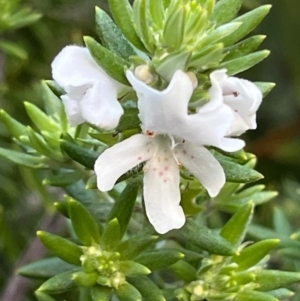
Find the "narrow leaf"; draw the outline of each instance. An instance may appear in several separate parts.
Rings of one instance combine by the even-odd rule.
[[[156,236],[140,234],[125,241],[121,243],[118,247],[118,252],[122,253],[121,254],[121,258],[124,260],[127,260],[135,258],[137,256],[150,246],[154,244],[157,240],[159,236]]]
[[[61,139],[60,144],[62,149],[70,158],[86,167],[91,170],[94,169],[94,164],[96,160],[99,156],[99,153],[92,151],[80,146],[76,143]]]
[[[256,273],[255,282],[255,283],[259,284],[259,286],[258,290],[261,291],[269,291],[280,288],[285,287],[291,284],[298,282],[300,282],[300,273],[294,272],[290,272],[274,270],[261,270]]]
[[[2,148],[0,148],[0,157],[2,157],[13,162],[14,163],[27,167],[37,169],[45,168],[48,166],[46,165],[47,159],[44,157],[40,157],[29,155],[16,151],[8,149]]]
[[[69,207],[68,208],[69,215],[71,219],[74,230],[79,239],[83,242],[84,245],[90,246],[94,243],[100,243],[100,234],[98,225],[94,218],[86,208],[81,204],[73,199],[70,199],[68,202]]]
[[[53,257],[32,262],[18,269],[17,272],[20,275],[30,278],[45,279],[50,278],[61,273],[66,272],[70,270],[75,268],[75,266],[67,263],[64,261],[56,257]]]
[[[246,270],[255,265],[259,262],[266,256],[279,244],[280,240],[276,239],[270,239],[268,240],[264,240],[256,243],[250,246],[245,248],[241,251],[239,255],[234,255],[232,259],[232,262],[234,262],[238,264],[238,269],[237,267],[237,271]]]
[[[114,250],[119,243],[121,239],[120,228],[119,222],[118,222],[117,218],[114,218],[107,224],[102,235],[101,240],[101,245],[107,250]]]
[[[129,0],[109,0],[110,9],[116,23],[122,31],[125,37],[136,47],[142,51],[146,52],[146,50],[144,46],[137,35],[132,22],[132,9],[128,1]]]
[[[122,237],[126,231],[133,211],[138,192],[139,187],[139,183],[135,181],[130,183],[129,183],[115,202],[115,203],[110,213],[108,220],[109,221],[115,218],[117,218],[118,221],[120,226],[120,233]]]
[[[129,277],[127,278],[128,282],[136,288],[138,289],[138,290],[147,301],[166,301],[161,290],[147,277],[145,276],[141,276],[137,277]]]
[[[51,278],[45,282],[38,288],[38,292],[42,292],[52,294],[59,294],[70,290],[76,287],[76,284],[73,279],[73,274],[79,271],[80,269],[81,268],[77,268],[57,275]]]
[[[231,243],[236,246],[240,245],[247,231],[247,228],[251,221],[253,213],[254,207],[253,203],[251,202],[240,208],[225,225],[222,229],[220,234],[224,238]]]
[[[40,239],[42,242],[52,253],[68,263],[76,265],[81,265],[80,258],[81,255],[83,254],[81,248],[76,244],[68,240],[56,235],[43,231],[38,231],[37,234]]]
[[[117,55],[126,60],[131,56],[136,54],[132,46],[124,36],[121,31],[118,27],[112,20],[107,13],[100,8],[96,7],[96,31],[101,41],[103,46],[104,46],[113,52]]]
[[[92,300],[95,301],[110,301],[113,293],[113,291],[111,288],[98,285],[93,287],[92,286],[91,292]]]
[[[142,301],[142,296],[141,294],[135,287],[128,283],[125,283],[121,285],[116,289],[116,293],[120,301]]]
[[[218,24],[222,24],[227,23],[231,21],[235,18],[239,11],[243,2],[243,0],[221,0],[216,3],[213,13],[210,19],[214,21]]]
[[[124,69],[127,65],[129,67],[128,63],[120,57],[115,54],[95,41],[92,37],[84,37],[85,44],[94,59],[104,70],[107,74],[117,81],[125,85],[129,85],[128,81],[125,75]]]
[[[219,68],[223,68],[227,69],[228,76],[229,75],[234,75],[249,69],[257,64],[267,57],[270,53],[271,52],[267,50],[263,50],[261,51],[255,52],[242,57],[237,58],[232,60],[221,63],[218,67]]]
[[[239,292],[236,297],[236,300],[241,301],[278,301],[278,299],[273,296],[268,294],[269,293],[264,293],[256,291],[250,291],[244,290],[246,291]]]
[[[13,118],[7,113],[3,110],[0,110],[0,115],[2,120],[8,129],[15,138],[19,139],[20,136],[28,134],[27,133],[27,127],[22,124]]]
[[[135,258],[135,261],[147,267],[152,271],[158,270],[169,266],[173,264],[184,257],[184,254],[176,250],[168,249],[161,249],[163,250],[159,250],[150,252],[146,252],[141,254]]]
[[[44,293],[36,291],[35,294],[38,300],[39,301],[56,301],[55,299],[48,295]]]
[[[24,102],[24,103],[27,113],[32,121],[33,121],[38,128],[42,130],[51,132],[55,132],[59,133],[60,131],[60,127],[48,116],[41,110],[33,104],[28,102]]]
[[[271,9],[271,5],[263,5],[235,19],[234,22],[242,22],[242,25],[233,33],[222,41],[226,47],[227,46],[232,45],[244,37],[259,25],[260,23],[268,13]]]
[[[189,220],[182,229],[178,230],[179,237],[184,241],[188,241],[193,244],[213,254],[229,256],[234,254],[236,250],[235,250],[234,246],[230,243],[224,238],[218,234],[213,232],[209,229],[193,220]]]
[[[245,39],[238,43],[232,46],[225,48],[224,52],[226,53],[227,52],[228,53],[225,57],[223,61],[227,61],[235,59],[253,53],[260,45],[265,39],[267,37],[264,35],[256,35]]]

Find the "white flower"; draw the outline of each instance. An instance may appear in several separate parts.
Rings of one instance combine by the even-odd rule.
[[[124,86],[110,77],[93,59],[87,49],[79,46],[67,46],[58,54],[52,63],[52,72],[54,80],[65,90],[66,95],[61,96],[63,101],[68,119],[71,125],[75,126],[86,121],[101,128],[109,130],[114,129],[118,124],[120,118],[123,113],[123,109],[117,99],[118,92],[122,90]]]
[[[214,90],[211,91],[211,98],[210,102],[201,107],[196,114],[188,114],[188,104],[193,92],[193,84],[189,76],[180,70],[175,72],[169,86],[163,91],[159,91],[148,86],[143,82],[138,80],[131,71],[127,71],[127,78],[137,93],[138,99],[139,117],[142,123],[142,128],[144,133],[152,133],[155,135],[160,133],[167,134],[184,139],[196,145],[201,145],[214,146],[226,151],[233,152],[241,149],[245,145],[242,140],[226,137],[234,121],[234,116],[233,112],[229,107],[224,105],[222,94],[218,93]]]
[[[262,101],[262,94],[258,87],[251,82],[247,80],[241,79],[234,77],[228,77],[226,73],[226,68],[221,70],[217,70],[211,73],[210,78],[211,78],[212,86],[210,91],[217,97],[222,97],[224,104],[231,108],[234,114],[235,119],[232,125],[227,134],[231,136],[238,136],[240,135],[249,129],[256,129],[257,126],[256,121],[256,112]]]
[[[142,162],[147,162],[144,168],[144,197],[147,216],[158,233],[165,233],[172,229],[182,227],[185,221],[185,217],[182,209],[179,205],[180,201],[180,183],[179,168],[181,164],[196,176],[212,197],[216,196],[225,183],[225,174],[220,164],[203,145],[212,145],[228,151],[236,151],[244,146],[244,141],[225,137],[234,119],[232,110],[223,104],[222,97],[212,98],[210,102],[199,109],[196,114],[188,115],[188,103],[193,92],[193,83],[188,75],[180,70],[175,73],[167,89],[163,91],[155,90],[137,79],[129,70],[126,76],[136,91],[139,99],[138,104],[144,134],[137,134],[124,141],[113,146],[100,155],[95,164],[95,170],[97,177],[97,186],[102,191],[111,190],[119,177]]]
[[[183,165],[192,173],[197,177],[212,197],[216,196],[225,182],[225,176],[222,167],[210,152],[204,146],[196,146],[186,141],[175,142],[168,136],[162,135],[158,135],[153,138],[143,134],[137,134],[113,146],[100,155],[95,164],[95,170],[97,177],[97,185],[100,191],[110,191],[119,177],[126,172],[143,162],[147,162],[144,168],[144,187],[143,191],[146,213],[151,223],[155,228],[157,232],[163,234],[173,229],[181,228],[185,222],[185,215],[180,205],[180,177],[179,173],[180,169],[179,164]]]

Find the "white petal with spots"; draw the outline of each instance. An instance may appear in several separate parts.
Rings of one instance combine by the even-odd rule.
[[[203,186],[208,192],[211,197],[216,197],[225,183],[225,175],[222,167],[215,157],[204,147],[200,146],[196,146],[190,143],[186,142],[177,145],[174,151],[177,158],[180,163],[186,168],[197,178]]]
[[[228,77],[226,73],[226,68],[221,70],[217,70],[211,73],[210,77],[212,82],[211,92],[222,96],[224,104],[228,106],[234,113],[235,118],[233,123],[229,131],[228,130],[228,135],[232,135],[236,136],[240,135],[249,129],[254,129],[257,127],[256,120],[256,113],[262,101],[262,94],[260,90],[250,81],[234,77]]]
[[[171,149],[171,143],[168,141],[160,141],[154,156],[149,160],[145,168],[144,183],[144,198],[147,217],[148,217],[150,222],[158,233],[163,234],[173,229],[181,228],[185,222],[185,216],[183,210],[180,205],[180,190],[179,186],[180,182],[179,168],[173,156]]]
[[[94,168],[97,178],[97,185],[99,190],[104,191],[108,191],[112,189],[119,177],[142,162],[146,161],[153,155],[154,149],[151,139],[146,136],[142,134],[137,134],[109,148],[102,153],[96,161]]]

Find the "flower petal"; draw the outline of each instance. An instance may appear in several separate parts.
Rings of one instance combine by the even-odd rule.
[[[64,88],[67,93],[71,93],[72,87],[78,87],[83,86],[88,84],[91,85],[95,82],[101,80],[101,77],[105,76],[104,72],[97,64],[93,59],[90,54],[87,48],[76,46],[70,45],[72,46],[67,46],[57,55],[52,63],[52,74],[54,79],[60,86]]]
[[[217,105],[213,102],[212,107],[209,101],[209,103],[200,108],[196,114],[190,115],[188,116],[186,124],[176,129],[177,133],[177,136],[182,137],[186,140],[196,145],[201,145],[214,146],[226,151],[233,152],[242,149],[245,144],[243,140],[226,137],[234,121],[234,115],[231,109],[227,106],[223,104]]]
[[[180,181],[179,170],[178,166],[172,154],[172,150],[163,147],[159,147],[154,156],[148,162],[145,168],[144,183],[144,196],[146,212],[150,222],[158,233],[163,234],[173,229],[181,228],[185,222],[185,215],[180,205],[180,190],[179,185]]]
[[[142,134],[137,134],[109,148],[102,153],[96,161],[94,168],[97,178],[97,185],[99,190],[104,191],[108,191],[112,189],[114,185],[118,178],[129,170],[133,168],[139,164],[147,160],[152,156],[153,150],[151,139],[146,136]]]
[[[247,80],[241,79],[234,77],[228,77],[226,74],[226,69],[218,70],[211,73],[210,77],[212,82],[212,86],[211,90],[214,90],[216,94],[221,90],[221,94],[223,97],[223,102],[233,110],[235,117],[234,123],[229,131],[228,135],[239,135],[243,133],[247,130],[256,128],[256,112],[262,101],[262,93],[254,84]]]
[[[139,116],[145,131],[147,130],[160,133],[167,133],[172,134],[173,129],[181,124],[187,115],[188,103],[193,92],[193,83],[187,74],[179,70],[175,72],[175,73],[168,87],[163,91],[156,90],[137,79],[131,71],[126,71],[127,78],[137,93],[139,100],[138,99]]]
[[[61,98],[63,102],[68,120],[71,126],[76,126],[84,122],[85,121],[83,117],[82,116],[78,101],[75,100],[71,98],[67,95],[62,95]]]
[[[179,162],[184,166],[196,177],[197,177],[203,186],[208,192],[211,197],[217,196],[221,189],[224,185],[226,180],[224,172],[222,167],[215,157],[204,147],[200,146],[196,146],[188,142],[186,142],[176,146],[175,150],[175,154]]]
[[[117,99],[117,92],[113,85],[109,82],[99,82],[88,90],[79,104],[80,106],[82,116],[86,121],[95,125],[100,128],[108,130],[112,130],[118,125],[120,118],[124,112],[123,108]]]

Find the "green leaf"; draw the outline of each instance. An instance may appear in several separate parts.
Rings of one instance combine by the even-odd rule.
[[[130,276],[147,275],[151,273],[151,271],[146,267],[145,266],[133,261],[128,261],[128,260],[126,261],[121,261],[119,264],[120,271],[126,276]]]
[[[150,252],[145,252],[141,254],[135,258],[135,261],[147,267],[152,271],[158,270],[169,266],[173,264],[184,257],[184,254],[176,250],[170,249],[160,249],[162,250],[158,250]]]
[[[116,129],[116,131],[124,131],[126,130],[139,128],[141,122],[138,116],[139,112],[137,108],[127,108],[124,113],[121,117],[120,121]]]
[[[220,234],[224,238],[231,243],[236,246],[239,246],[243,239],[247,231],[248,226],[250,223],[253,215],[254,209],[254,204],[251,202],[240,208],[225,225],[222,229]]]
[[[128,283],[125,283],[121,285],[116,289],[116,293],[120,301],[142,301],[142,296],[141,294],[135,287]]]
[[[100,243],[100,234],[98,225],[94,218],[86,208],[80,203],[73,199],[69,199],[68,204],[69,205],[68,210],[71,221],[75,232],[78,238],[82,241],[85,246],[90,246],[95,243]]]
[[[173,1],[167,11],[166,14],[165,21],[164,19],[163,36],[164,41],[168,46],[168,48],[173,50],[180,49],[182,45],[184,38],[185,29],[185,25],[187,17],[187,10],[182,8],[182,3]]]
[[[259,25],[260,23],[268,13],[272,6],[270,5],[263,5],[235,19],[234,22],[242,22],[242,25],[233,33],[222,41],[226,47],[235,43],[244,37]]]
[[[39,301],[56,301],[55,299],[48,295],[44,293],[36,291],[35,294],[38,300]]]
[[[172,265],[171,267],[172,271],[176,273],[181,279],[187,282],[191,282],[197,279],[196,278],[197,271],[192,265],[183,260],[179,260],[179,261]]]
[[[126,66],[129,67],[129,65],[126,61],[98,43],[91,37],[84,37],[85,44],[95,61],[104,69],[107,74],[117,81],[125,85],[130,85],[125,75],[124,69]]]
[[[187,69],[187,65],[191,55],[191,51],[184,49],[171,53],[162,59],[155,58],[153,59],[153,63],[155,67],[156,72],[167,81],[170,81],[172,77],[176,70],[181,70],[186,71]]]
[[[263,94],[263,97],[266,97],[273,89],[276,85],[275,83],[263,82],[254,82],[255,85],[260,89]]]
[[[121,253],[121,259],[123,260],[127,260],[135,258],[137,256],[150,246],[154,244],[157,240],[159,236],[157,236],[141,234],[133,237],[123,242],[119,245],[117,250]]]
[[[74,198],[82,204],[87,208],[89,209],[92,214],[97,208],[98,205],[100,209],[102,209],[101,204],[103,204],[99,202],[99,198],[97,194],[93,191],[91,190],[87,190],[85,187],[85,183],[81,180],[77,182],[68,186],[64,187],[64,189],[70,196]],[[91,210],[90,209],[90,208],[94,210],[93,211]]]
[[[82,177],[82,173],[78,171],[67,170],[69,171],[61,171],[57,174],[51,175],[46,178],[43,180],[43,184],[46,185],[58,187],[62,187],[78,182]]]
[[[121,31],[118,27],[112,20],[107,13],[100,8],[96,7],[96,31],[101,41],[102,45],[109,49],[117,55],[126,60],[131,56],[136,54],[132,46],[124,36]]]
[[[227,61],[242,57],[252,53],[257,49],[267,36],[263,35],[257,35],[248,38],[232,46],[225,48],[224,52],[227,53],[223,61]]]
[[[139,188],[139,182],[135,181],[130,183],[129,183],[115,202],[113,207],[109,215],[108,220],[109,221],[115,218],[117,218],[118,222],[119,222],[121,238],[123,236],[126,231],[133,211]]]
[[[37,291],[52,294],[59,294],[70,290],[76,287],[76,284],[73,279],[73,274],[79,271],[82,268],[77,268],[72,270],[56,275],[45,282],[39,287]]]
[[[44,82],[57,97],[59,97],[65,94],[67,94],[63,89],[63,88],[58,85],[54,80],[45,80]]]
[[[236,297],[236,300],[239,301],[278,301],[278,299],[273,296],[268,294],[269,293],[264,293],[252,290],[250,291],[244,290],[246,291],[239,292]]]
[[[263,50],[261,51],[255,52],[242,57],[237,58],[232,60],[226,61],[222,63],[217,67],[219,68],[223,68],[227,69],[227,71],[228,75],[232,75],[231,76],[249,69],[257,64],[267,57],[270,53],[271,52],[267,50]]]
[[[99,275],[97,272],[93,272],[89,273],[82,271],[80,271],[73,274],[73,279],[79,287],[89,287],[94,286],[97,282]]]
[[[280,289],[269,291],[267,293],[275,297],[276,298],[281,300],[282,299],[286,299],[292,297],[294,294],[295,293],[287,289],[283,288],[282,288]]]
[[[113,291],[111,288],[98,285],[93,287],[92,286],[91,292],[92,300],[95,301],[110,301],[113,293]]]
[[[164,8],[163,1],[151,0],[148,1],[149,5],[149,10],[152,18],[153,24],[157,29],[160,28],[162,28],[163,24],[165,11]]]
[[[59,115],[65,118],[63,119],[66,119],[66,115],[61,113],[62,110],[64,113],[64,107],[61,100],[58,97],[50,88],[46,81],[42,81],[41,83],[41,87],[43,99],[44,106],[47,114],[50,115],[61,114]],[[68,121],[66,120],[61,120],[61,123],[66,122]]]
[[[274,229],[277,233],[279,237],[285,238],[289,237],[292,233],[292,229],[289,221],[282,210],[283,209],[277,208],[275,207],[274,211],[273,220]]]
[[[17,273],[25,277],[42,279],[49,278],[61,273],[66,272],[70,270],[75,268],[75,266],[67,263],[56,257],[52,258],[49,258],[36,261],[28,264],[22,267],[17,270]]]
[[[25,108],[30,118],[40,130],[42,130],[50,132],[57,132],[59,136],[60,128],[53,120],[37,107],[35,105],[28,102],[24,102]]]
[[[136,47],[142,51],[147,52],[147,51],[136,33],[134,26],[132,22],[132,9],[128,1],[129,0],[109,0],[110,9],[116,23],[122,31],[125,37]]]
[[[121,239],[120,226],[118,221],[117,218],[114,218],[107,224],[102,235],[101,240],[101,245],[107,250],[114,250],[119,243]]]
[[[1,41],[0,39],[0,50],[10,55],[12,55],[22,60],[24,60],[28,59],[28,54],[22,47],[15,43],[5,41]]]
[[[212,44],[214,44],[218,42],[222,39],[229,35],[240,27],[241,23],[239,22],[234,22],[220,26],[210,33],[211,34],[206,35],[201,39],[197,43],[196,49],[202,49]]]
[[[264,227],[259,225],[254,224],[249,226],[248,233],[249,234],[253,237],[254,237],[260,240],[267,239],[276,239],[278,238],[278,234],[273,230],[269,228]]]
[[[47,168],[46,161],[47,163],[47,158],[40,156],[40,157],[29,155],[16,151],[8,149],[2,148],[0,146],[0,157],[2,157],[13,162],[14,163],[27,167],[36,169]]]
[[[38,236],[42,242],[52,253],[68,263],[80,266],[81,264],[80,257],[83,253],[82,254],[82,249],[76,244],[68,240],[56,235],[43,231],[38,231],[37,234]]]
[[[228,256],[233,255],[236,251],[233,245],[229,243],[226,239],[199,223],[193,220],[188,220],[183,228],[178,231],[179,236],[183,241],[187,241],[213,254],[220,255]]]
[[[37,152],[48,157],[59,161],[63,160],[63,157],[61,153],[57,150],[51,148],[51,147],[46,141],[43,136],[33,130],[32,128],[28,127],[27,128],[28,137],[33,148],[35,148]]]
[[[279,244],[280,240],[276,239],[270,239],[268,240],[263,240],[243,249],[240,253],[241,254],[235,255],[233,256],[232,261],[233,262],[237,263],[238,265],[237,271],[246,270],[254,266],[259,262],[266,256]]]
[[[243,2],[243,0],[221,0],[216,3],[213,13],[210,19],[214,21],[218,24],[222,24],[227,23],[231,21],[235,18],[239,11]]]
[[[209,45],[200,51],[193,54],[192,58],[189,64],[187,65],[190,67],[192,66],[197,68],[198,69],[206,69],[210,66],[217,63],[222,59],[223,49],[224,48],[222,43],[218,43],[218,44]]]
[[[27,127],[22,124],[13,118],[7,113],[3,110],[1,108],[0,113],[0,115],[3,122],[8,129],[15,138],[19,139],[19,137],[27,134]]]
[[[261,270],[256,272],[255,283],[259,284],[259,288],[256,290],[263,291],[270,291],[279,288],[285,287],[293,283],[300,282],[300,273],[294,272],[290,272],[274,270]]]
[[[148,277],[144,276],[140,276],[138,277],[129,277],[127,278],[128,282],[136,288],[138,289],[138,290],[147,301],[166,301],[162,293],[162,292]]]
[[[99,157],[99,153],[92,151],[80,146],[77,144],[73,142],[61,139],[60,144],[62,149],[70,158],[86,167],[89,169],[93,170],[96,159]]]
[[[150,24],[149,20],[150,16],[150,13],[148,9],[148,1],[146,0],[138,0],[133,2],[133,21],[137,33],[147,50],[151,53],[155,51],[155,49],[153,43],[153,34],[150,30]]]
[[[236,183],[247,183],[257,181],[263,178],[263,175],[262,175],[256,171],[246,166],[236,163],[224,156],[218,153],[214,152],[213,154],[214,154],[216,158],[222,166],[224,170],[226,177],[226,181]]]

